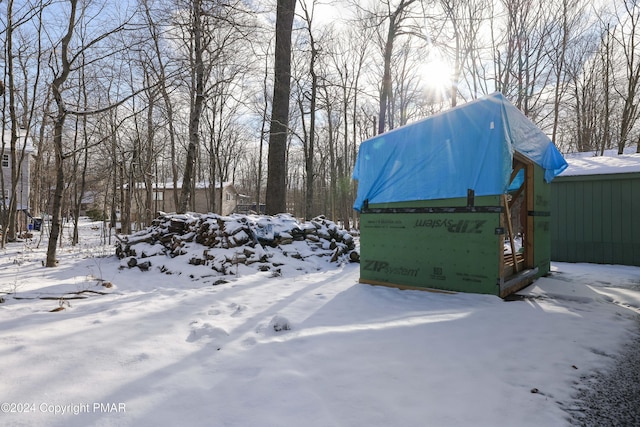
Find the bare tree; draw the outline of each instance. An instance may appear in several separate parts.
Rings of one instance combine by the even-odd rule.
[[[351,180],[351,176],[357,153],[357,144],[360,137],[358,130],[363,125],[360,116],[361,103],[360,98],[364,91],[362,84],[366,61],[372,45],[371,28],[361,21],[356,21],[355,26],[347,28],[344,34],[336,36],[346,38],[346,43],[332,43],[332,48],[329,55],[327,68],[333,69],[336,75],[332,83],[341,89],[341,101],[343,132],[342,151],[340,164],[343,169],[339,171],[341,195],[341,216],[346,227],[351,223],[355,224],[356,220],[351,221],[350,217],[357,215],[352,207],[356,191],[356,184]],[[363,127],[368,128],[366,122]]]
[[[141,0],[141,6],[143,10],[145,23],[149,33],[152,46],[150,50],[151,54],[149,60],[149,73],[155,74],[155,79],[163,101],[166,114],[167,131],[169,140],[170,160],[171,176],[174,189],[178,188],[178,178],[179,174],[177,153],[176,151],[178,135],[175,124],[176,118],[174,111],[173,101],[170,96],[171,86],[170,78],[168,70],[171,66],[171,59],[162,53],[166,48],[163,37],[164,31],[159,23],[160,18],[156,18],[150,5],[148,0]],[[177,191],[173,191],[173,202],[174,206],[179,206],[179,195]],[[165,15],[167,11],[160,10],[156,12]]]
[[[74,222],[72,241],[72,245],[77,245],[79,242],[79,233],[78,226],[81,207],[86,188],[89,153],[90,138],[88,126],[88,116],[83,116],[76,120],[76,128],[74,133],[73,156],[73,168],[72,172],[73,186],[74,191],[70,194],[71,202],[71,208],[73,212],[73,224]],[[86,79],[86,67],[84,55],[82,56],[78,78],[79,95],[78,105],[82,105],[86,110],[89,106],[88,85]],[[77,141],[80,137],[82,140],[82,147],[78,147]]]
[[[325,154],[324,166],[326,171],[324,181],[328,186],[329,191],[325,198],[328,200],[328,207],[324,209],[332,220],[337,220],[338,172],[338,156],[337,152],[338,142],[338,134],[340,127],[340,122],[342,115],[337,109],[341,104],[334,105],[333,100],[339,98],[339,87],[330,85],[322,85],[320,88],[320,97],[323,109],[326,115],[325,119],[326,125],[323,131],[324,140],[326,145],[322,150]],[[325,160],[328,154],[328,164]]]
[[[314,186],[315,176],[314,165],[316,130],[317,103],[318,81],[317,65],[319,52],[318,42],[315,35],[314,16],[316,1],[312,0],[309,5],[306,1],[300,3],[301,19],[305,26],[305,36],[297,50],[306,50],[304,46],[309,46],[306,58],[308,62],[301,76],[297,77],[298,93],[297,100],[299,109],[303,135],[302,139],[305,165],[305,197],[304,216],[309,221],[314,215]],[[307,115],[309,119],[309,126],[305,125]]]
[[[378,133],[384,133],[388,123],[388,104],[389,100],[392,95],[392,78],[391,73],[393,52],[396,39],[405,33],[404,27],[412,13],[411,6],[418,0],[401,0],[398,4],[394,6],[391,1],[385,1],[381,6],[385,9],[380,13],[376,13],[378,20],[377,25],[382,26],[386,23],[386,34],[383,38],[383,72],[379,103],[378,129]]]
[[[206,46],[204,40],[205,36],[203,32],[203,19],[205,15],[201,0],[193,0],[191,5],[190,14],[191,27],[190,25],[192,49],[191,53],[192,55],[193,67],[191,71],[192,85],[192,94],[189,117],[189,141],[182,182],[182,187],[179,204],[177,207],[177,212],[186,212],[188,207],[191,195],[191,187],[194,171],[197,153],[200,142],[200,123],[205,97],[205,76],[204,53]]]
[[[225,91],[225,86],[241,75],[242,65],[233,61],[240,56],[240,42],[245,39],[252,28],[252,23],[245,19],[249,14],[238,1],[209,2],[202,0],[189,0],[189,23],[179,23],[180,30],[184,32],[183,48],[188,54],[189,111],[188,147],[182,182],[182,187],[178,212],[185,212],[190,205],[191,196],[196,175],[203,168],[198,163],[202,148],[202,123],[208,99],[217,97]],[[210,105],[223,105],[215,98]],[[226,94],[225,104],[230,96]],[[216,177],[210,177],[213,181]]]
[[[569,64],[569,71],[572,75],[572,83],[574,103],[575,131],[575,137],[567,143],[580,152],[594,150],[598,147],[599,142],[603,143],[602,147],[605,147],[604,141],[598,131],[600,123],[600,119],[602,111],[600,107],[602,100],[600,95],[601,89],[599,75],[603,71],[598,60],[591,60],[591,67],[581,62],[574,64]]]
[[[267,133],[266,130],[266,126],[269,120],[268,113],[269,105],[268,82],[268,64],[269,56],[268,54],[271,43],[269,43],[264,56],[265,63],[264,68],[264,74],[262,84],[262,107],[260,111],[260,120],[261,126],[259,138],[259,148],[257,156],[257,162],[258,164],[256,178],[256,193],[255,202],[256,212],[261,213],[261,197],[263,177],[263,158],[264,144]]]
[[[640,9],[635,1],[626,0],[621,3],[620,11],[615,12],[616,28],[612,36],[616,45],[615,49],[622,54],[622,67],[624,74],[615,86],[616,91],[623,101],[618,142],[618,154],[623,154],[625,146],[630,145],[631,132],[639,117],[638,100],[640,89],[640,57],[638,53],[640,49]],[[640,135],[637,140],[637,152],[640,152]]]
[[[567,56],[571,48],[570,44],[575,43],[578,29],[576,28],[579,24],[583,24],[582,19],[580,0],[562,0],[562,10],[558,20],[557,31],[552,33],[555,39],[554,48],[548,53],[554,58],[553,65],[553,72],[555,79],[554,86],[553,122],[551,136],[552,141],[556,141],[557,137],[560,118],[560,111],[564,95],[567,89],[567,85],[568,75],[566,71],[567,61]]]
[[[506,16],[506,22],[494,20],[493,25],[505,28],[496,38],[495,32],[493,43],[495,54],[494,63],[496,67],[496,89],[511,99],[518,108],[535,121],[546,101],[546,97],[541,96],[552,80],[551,70],[552,62],[550,57],[547,53],[552,41],[550,34],[556,26],[555,21],[556,8],[538,0],[502,0],[502,6]]]
[[[59,238],[61,234],[63,197],[66,183],[65,176],[65,162],[73,153],[65,152],[64,135],[65,121],[70,114],[78,117],[103,113],[123,103],[133,95],[124,98],[115,104],[89,111],[75,111],[70,109],[65,99],[65,85],[72,71],[76,70],[78,60],[92,48],[99,47],[101,42],[126,28],[126,23],[120,24],[109,30],[98,35],[80,46],[71,46],[77,24],[78,0],[67,0],[70,7],[66,30],[61,39],[54,47],[53,51],[59,55],[56,62],[52,54],[51,63],[54,77],[50,87],[57,109],[52,113],[53,121],[53,142],[55,153],[56,180],[52,203],[52,220],[45,267],[56,267],[56,252]],[[103,58],[101,53],[91,61],[98,61]]]
[[[593,94],[591,101],[600,100],[594,109],[599,112],[601,119],[596,121],[597,124],[593,139],[596,143],[594,148],[600,155],[604,155],[604,150],[610,148],[612,142],[610,110],[611,106],[610,96],[611,92],[610,83],[613,72],[611,36],[609,24],[607,24],[604,30],[603,35],[602,44],[598,52],[599,54],[600,65],[598,75],[601,76],[599,80],[601,83],[600,90]]]
[[[26,157],[31,125],[35,108],[36,94],[39,84],[41,69],[41,58],[43,51],[39,42],[35,42],[35,52],[28,53],[33,40],[28,40],[19,31],[20,27],[30,22],[34,22],[39,34],[42,29],[42,13],[48,2],[41,2],[29,8],[21,9],[19,13],[14,13],[14,0],[9,0],[7,4],[7,19],[4,44],[6,54],[4,79],[8,82],[0,87],[3,96],[7,92],[8,98],[9,128],[10,136],[9,147],[10,185],[8,195],[5,191],[5,178],[4,173],[0,173],[0,184],[2,200],[0,204],[0,210],[3,214],[0,223],[1,229],[5,230],[0,240],[0,247],[4,247],[6,240],[15,240],[17,231],[18,208],[26,211],[27,206],[18,206],[18,186],[23,180],[23,165]],[[5,153],[5,117],[3,112],[1,137],[2,141],[0,152]],[[20,203],[26,205],[29,199],[28,194],[20,198]],[[19,71],[23,78],[20,88],[16,80]],[[14,43],[14,35],[20,38],[17,49]],[[30,70],[35,70],[33,80],[29,78]],[[32,55],[36,62],[29,63]],[[7,196],[9,200],[8,207],[6,203]]]
[[[493,5],[488,0],[440,0],[439,3],[444,13],[443,26],[436,34],[436,47],[442,50],[446,58],[450,60],[452,68],[451,84],[448,89],[449,93],[450,107],[458,105],[459,86],[462,81],[466,81],[466,88],[463,92],[468,91],[473,99],[488,92],[486,77],[484,50],[489,42],[485,38],[483,29],[490,16]]]
[[[219,211],[223,204],[212,185],[240,177],[242,191],[251,194],[257,209],[264,202],[262,148],[268,135],[267,213],[273,214],[289,210],[287,195],[295,212],[308,218],[323,212],[350,225],[355,185],[350,179],[359,141],[377,134],[494,90],[500,90],[566,148],[581,150],[623,149],[640,142],[638,99],[640,83],[637,34],[638,8],[627,0],[602,11],[600,24],[587,21],[583,0],[560,0],[551,4],[542,0],[384,0],[373,6],[350,0],[340,0],[352,7],[340,15],[355,14],[348,23],[319,21],[319,0],[309,0],[298,7],[297,45],[291,46],[296,0],[278,1],[275,58],[270,58],[271,37],[265,37],[266,24],[249,31],[247,6],[239,0],[138,0],[136,33],[119,36],[124,27],[83,32],[88,19],[103,19],[94,12],[101,2],[61,1],[55,11],[73,9],[75,16],[63,28],[37,27],[50,0],[38,0],[16,10],[15,1],[2,2],[5,11],[12,6],[14,12],[0,33],[4,44],[3,115],[7,146],[18,139],[12,132],[26,125],[29,113],[36,117],[26,126],[38,145],[34,164],[33,205],[55,214],[53,240],[59,239],[61,214],[68,205],[77,221],[82,194],[93,185],[90,165],[99,163],[110,186],[101,197],[115,225],[117,207],[122,208],[122,232],[130,231],[128,214],[138,210],[137,226],[145,226],[163,202],[154,197],[154,185],[173,181],[175,207],[181,211],[195,209],[194,182],[209,182],[208,209]],[[429,77],[419,68],[435,50],[452,66],[452,82],[437,103],[424,88]],[[41,71],[51,84],[46,91],[34,83],[41,46],[61,36],[61,40],[49,49],[50,61]],[[98,113],[121,102],[124,93],[137,92],[135,97],[104,117]],[[109,72],[113,85],[104,84],[108,62],[116,63]],[[15,220],[3,223],[9,237]],[[288,109],[293,99],[298,108]]]
[[[225,83],[219,82],[216,86],[216,90],[206,104],[203,119],[205,131],[204,151],[208,157],[202,160],[201,164],[206,165],[209,181],[209,211],[223,214],[223,187],[225,182],[229,180],[244,149],[244,145],[241,141],[242,132],[241,126],[236,120],[240,116],[238,104],[234,103],[233,93],[239,94],[242,90],[229,80]],[[216,193],[216,185],[219,185],[219,191]],[[238,76],[229,76],[230,79]]]
[[[266,214],[275,214],[286,211],[286,149],[289,115],[289,105],[291,66],[291,36],[296,0],[278,0],[277,5],[275,54],[274,71],[274,87],[271,120],[269,142],[267,188],[266,193]]]
[[[61,68],[55,73],[55,77],[51,85],[51,89],[57,108],[54,118],[54,132],[53,139],[55,150],[56,181],[52,209],[52,224],[48,247],[46,262],[46,267],[55,267],[57,263],[56,254],[58,239],[61,233],[62,201],[65,182],[64,179],[64,162],[65,158],[63,140],[63,131],[68,112],[63,97],[64,85],[71,71],[71,61],[69,57],[69,47],[73,34],[76,22],[76,18],[77,0],[68,0],[71,8],[69,16],[67,31],[64,35],[60,43],[60,52]]]
[[[423,107],[426,102],[424,94],[424,87],[422,83],[421,63],[416,58],[419,51],[413,47],[410,39],[406,39],[402,45],[395,52],[393,60],[394,65],[393,70],[393,89],[389,104],[390,106],[389,119],[390,127],[394,128],[398,126],[402,126],[417,118],[421,118],[425,116]]]

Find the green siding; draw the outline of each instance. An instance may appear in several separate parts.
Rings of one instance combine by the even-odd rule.
[[[632,208],[631,216],[635,219],[630,223],[630,237],[631,241],[637,244],[640,240],[640,220],[638,220],[638,215],[640,215],[640,208],[636,207],[640,200],[640,185],[632,185],[631,192],[631,196],[632,204],[635,203],[636,205],[635,209]],[[631,261],[630,265],[640,266],[640,249],[636,248],[636,250],[630,255]]]
[[[480,293],[498,294],[500,241],[503,237],[495,232],[500,226],[500,213],[363,213],[361,217],[360,279],[365,282],[377,282],[398,285]],[[370,208],[431,207],[457,207],[466,205],[466,198],[441,200],[380,204],[370,206]],[[500,206],[500,197],[476,197],[476,206]]]
[[[584,216],[584,220],[582,223],[582,231],[585,243],[599,241],[602,237],[602,230],[599,223],[594,222],[594,216]],[[602,200],[598,197],[594,198],[592,192],[588,191],[584,192],[583,202],[575,208],[582,210],[593,208],[596,202]],[[589,246],[581,245],[577,248],[578,252],[578,257],[584,257],[586,253],[588,253],[598,250],[593,243],[589,243]],[[597,208],[601,211],[602,207],[598,202]]]
[[[506,280],[501,270],[504,230],[501,226],[501,212],[482,207],[496,208],[501,206],[501,195],[475,197],[475,212],[434,209],[430,212],[390,213],[363,212],[360,217],[360,280],[365,283],[384,284],[500,295],[501,282]],[[533,262],[538,269],[535,278],[549,273],[551,254],[551,228],[553,224],[551,213],[550,186],[544,182],[542,168],[534,164],[534,189],[533,206],[528,208],[533,216],[534,249]],[[369,209],[410,208],[458,208],[467,206],[467,198],[455,198],[376,204],[369,205]]]
[[[552,259],[557,261],[574,262],[588,262],[606,264],[640,265],[640,225],[638,224],[640,216],[640,174],[636,173],[595,175],[564,177],[557,177],[552,183],[551,209],[553,217],[553,221],[551,229]]]
[[[620,199],[621,197],[620,211],[621,223],[631,227],[633,221],[632,212],[633,201],[632,196],[632,181],[620,181]],[[633,245],[634,243],[632,235],[627,228],[621,227],[621,244],[620,248],[622,264],[628,265],[633,262]]]
[[[550,195],[550,186],[544,182],[544,170],[538,167],[534,167],[534,186],[533,215],[534,251],[533,258],[534,266],[539,269],[537,276],[539,277],[546,274],[550,271],[551,249],[550,229],[551,227],[551,215],[550,208],[551,204]]]

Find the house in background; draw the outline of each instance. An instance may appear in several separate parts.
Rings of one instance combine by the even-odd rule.
[[[238,194],[238,203],[233,213],[237,213],[247,215],[253,214],[264,215],[266,212],[266,204],[262,203],[256,204],[256,203],[252,196],[242,194]]]
[[[29,214],[30,205],[29,201],[30,193],[30,168],[32,155],[35,155],[35,149],[30,139],[26,139],[26,132],[21,129],[17,137],[19,138],[16,149],[16,155],[19,160],[24,148],[24,158],[22,159],[21,168],[16,190],[16,209]],[[10,145],[11,136],[9,131],[5,130],[3,136],[0,159],[3,179],[2,193],[0,195],[0,212],[4,213],[5,209],[9,207],[12,183]],[[28,215],[19,215],[18,220],[22,223],[23,229],[26,229]]]
[[[80,208],[79,212],[80,216],[84,216],[88,214],[92,209],[98,209],[102,206],[101,193],[95,190],[86,190],[83,195],[80,201]]]
[[[552,182],[551,214],[553,219],[551,224],[552,260],[567,262],[583,262],[640,266],[640,154],[594,156],[592,154],[585,156],[568,158],[569,167]]]
[[[211,206],[216,206],[216,213],[227,215],[233,213],[241,197],[232,182],[224,182],[221,187],[218,182],[212,190],[211,184],[206,182],[196,182],[195,187],[190,206],[187,210],[199,213],[207,213],[212,211]],[[174,194],[182,192],[182,186],[180,181],[175,189],[173,183],[153,184],[153,212],[176,212],[177,210],[174,200]],[[134,195],[132,199],[131,214],[132,220],[136,220],[138,215],[137,206]],[[138,184],[139,195],[145,194],[142,184]],[[221,193],[222,191],[222,209],[219,208]],[[215,198],[213,203],[211,198]]]

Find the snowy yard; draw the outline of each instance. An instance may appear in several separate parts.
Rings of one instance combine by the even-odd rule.
[[[191,274],[205,267],[183,263],[178,273],[174,257],[172,275],[156,269],[123,268],[112,247],[98,247],[99,230],[83,221],[81,246],[60,248],[58,268],[44,269],[46,244],[11,243],[0,254],[0,376],[0,424],[7,426],[410,426],[569,426],[571,414],[581,412],[577,392],[593,385],[593,374],[610,369],[624,345],[640,336],[640,267],[552,263],[552,273],[519,293],[524,298],[506,302],[495,296],[408,291],[358,284],[359,265],[331,263],[327,257],[318,260],[308,269],[281,267],[281,274],[247,269],[227,277],[228,283],[213,285],[221,276]],[[61,296],[80,298],[62,301]]]

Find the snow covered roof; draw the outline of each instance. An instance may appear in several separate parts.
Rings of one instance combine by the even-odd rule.
[[[200,189],[212,188],[212,184],[216,188],[220,188],[220,182],[213,183],[206,181],[199,181],[195,183],[195,188]],[[160,183],[153,186],[161,189],[174,189],[173,182],[168,182],[164,183]],[[232,182],[223,182],[221,187],[225,188],[232,185]],[[177,188],[180,189],[182,188],[182,182],[180,179],[177,183]]]
[[[569,165],[568,168],[559,176],[572,176],[595,175],[609,174],[630,173],[640,173],[640,154],[623,154],[625,155],[605,156],[578,156],[572,157],[568,156],[566,159]]]
[[[220,188],[220,182],[213,183],[203,181],[199,181],[195,183],[195,189],[207,189],[212,188],[212,184],[216,188]],[[170,190],[174,189],[173,182],[167,182],[165,183],[152,183],[152,188],[160,190]],[[222,183],[222,187],[226,188],[234,185],[232,182],[227,181]],[[140,189],[145,187],[144,183],[140,182],[136,184],[136,188]],[[182,188],[182,182],[180,179],[177,183],[177,188],[180,189]]]
[[[32,137],[25,138],[26,136],[26,131],[23,129],[18,129],[18,139],[17,148],[21,150],[26,143],[25,152],[28,153],[35,153],[35,148],[32,141]],[[6,151],[8,151],[10,147],[11,135],[11,131],[7,129],[4,130],[4,135],[0,137],[3,139],[0,142],[0,150],[2,150],[2,145]]]

